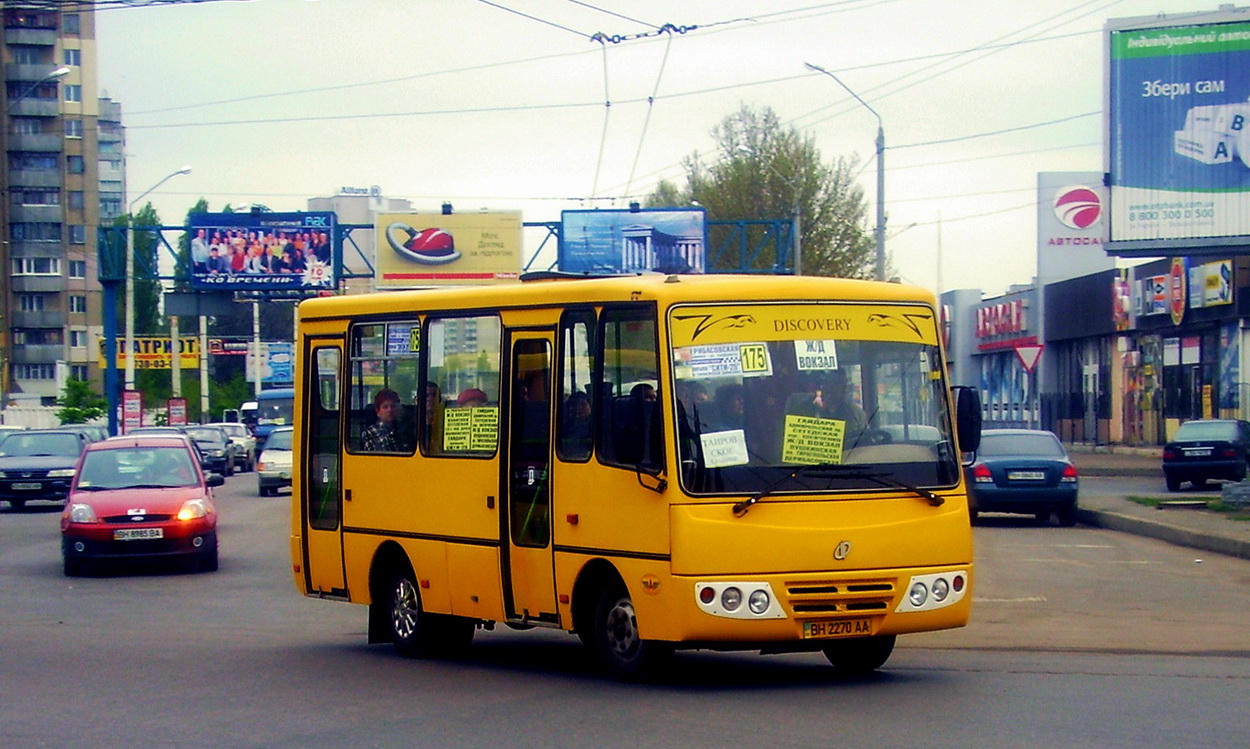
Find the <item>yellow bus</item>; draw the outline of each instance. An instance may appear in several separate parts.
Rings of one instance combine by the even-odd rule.
[[[304,595],[368,605],[368,642],[391,642],[407,657],[443,656],[465,649],[479,627],[550,628],[575,633],[618,679],[653,675],[677,649],[757,650],[764,653],[820,651],[842,672],[867,672],[885,663],[899,634],[964,626],[969,616],[973,575],[972,538],[960,457],[980,440],[980,405],[974,389],[950,388],[933,294],[905,285],[810,277],[684,276],[645,275],[568,281],[548,274],[512,286],[404,291],[307,300],[299,305],[295,452],[290,543],[294,583]]]

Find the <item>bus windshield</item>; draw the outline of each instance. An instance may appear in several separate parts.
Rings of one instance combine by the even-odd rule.
[[[293,424],[294,411],[293,396],[281,398],[259,400],[256,414],[258,424],[279,426]]]
[[[672,355],[681,482],[691,494],[815,492],[878,489],[889,486],[953,486],[959,471],[946,409],[944,376],[932,316],[905,310],[883,313],[881,308],[819,305],[777,307],[707,307],[674,313]],[[681,320],[702,320],[703,330],[683,335]]]

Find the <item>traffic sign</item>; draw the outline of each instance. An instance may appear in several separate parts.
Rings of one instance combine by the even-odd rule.
[[[1032,373],[1036,366],[1039,360],[1044,347],[1041,343],[1034,345],[1016,345],[1014,349],[1019,359],[1027,372]]]

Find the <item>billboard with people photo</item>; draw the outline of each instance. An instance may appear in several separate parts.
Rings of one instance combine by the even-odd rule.
[[[194,288],[221,291],[262,289],[311,290],[334,289],[336,284],[333,256],[333,239],[335,235],[335,214],[331,212],[243,213],[192,214],[188,224],[191,283]]]

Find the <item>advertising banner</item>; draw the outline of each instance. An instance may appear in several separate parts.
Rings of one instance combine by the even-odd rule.
[[[520,211],[495,211],[489,212],[446,214],[436,212],[377,214],[375,228],[375,286],[380,289],[507,283],[518,281],[521,264],[522,222]]]
[[[562,227],[558,255],[559,271],[575,273],[619,274],[651,271],[665,273],[704,273],[706,268],[706,210],[696,209],[598,210],[562,211]]]
[[[1111,202],[1111,242],[1234,237],[1250,236],[1250,210],[1247,203],[1250,181],[1250,22],[1234,22],[1162,27],[1109,29],[1108,137]]]
[[[172,369],[173,346],[169,337],[142,336],[133,338],[136,369]],[[200,359],[200,348],[198,336],[179,336],[180,368],[191,369],[198,368]],[[127,355],[124,337],[117,337],[116,342],[116,364],[119,369],[126,367]],[[105,348],[106,339],[101,335],[97,340],[97,363],[102,369],[106,367]]]
[[[333,239],[335,235],[335,215],[332,211],[302,213],[238,213],[192,214],[189,220],[191,281],[193,288],[219,291],[250,290],[322,290],[335,288]]]
[[[1114,260],[1105,250],[1108,227],[1106,216],[1107,197],[1102,174],[1093,172],[1043,172],[1038,174],[1037,273],[1039,283],[1044,285],[1099,272],[1116,266]]]

